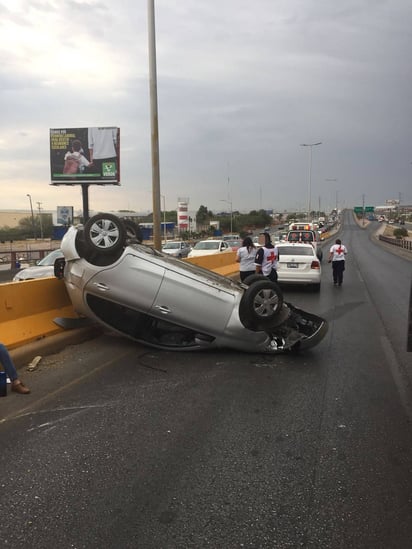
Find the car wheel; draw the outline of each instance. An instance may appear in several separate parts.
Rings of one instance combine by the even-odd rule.
[[[265,277],[260,280],[253,282],[245,292],[240,303],[239,312],[240,320],[245,327],[254,331],[269,329],[277,324],[277,317],[283,306],[283,295],[279,286]]]
[[[263,279],[263,275],[261,274],[252,274],[245,278],[245,279],[242,283],[248,286],[252,285],[255,282],[261,282]]]
[[[143,239],[142,231],[141,230],[138,224],[137,224],[130,220],[123,220],[123,224],[124,224],[126,230],[126,234],[128,239],[138,241],[136,242],[142,243]]]
[[[90,251],[96,251],[103,255],[113,254],[123,248],[125,244],[127,235],[125,226],[121,220],[116,216],[112,214],[97,214],[89,219],[84,226],[84,240],[87,247]]]
[[[321,283],[317,283],[312,285],[313,292],[317,293],[320,292]]]

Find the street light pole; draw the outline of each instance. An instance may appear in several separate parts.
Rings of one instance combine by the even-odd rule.
[[[156,55],[155,22],[155,17],[154,0],[148,0],[148,32],[149,54],[150,100],[151,139],[152,175],[153,223],[153,231],[154,249],[161,250],[161,235],[160,228],[161,224],[160,207],[160,172],[159,149],[158,105],[157,98],[157,78]]]
[[[232,236],[233,232],[233,215],[232,202],[228,200],[223,200],[222,198],[221,202],[222,201],[229,204],[230,206],[230,233]]]
[[[321,143],[323,142],[319,142],[315,143],[307,144],[308,143],[301,144],[301,146],[310,148],[310,159],[309,174],[308,195],[308,222],[311,210],[311,187],[312,167],[312,148],[315,146],[323,144]]]
[[[31,213],[32,224],[33,234],[34,238],[36,239],[35,227],[34,218],[33,208],[32,203],[32,199],[30,194],[25,195],[28,197],[29,197]]]

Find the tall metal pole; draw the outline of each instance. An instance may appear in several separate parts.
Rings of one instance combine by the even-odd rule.
[[[41,208],[41,202],[37,202],[38,207],[39,215],[40,231],[41,239],[43,239],[43,229],[42,225]]]
[[[230,200],[225,200],[221,199],[221,201],[222,201],[229,204],[230,206],[230,233],[232,236],[233,232],[233,214],[232,201]]]
[[[163,221],[164,227],[164,243],[168,242],[167,241],[166,221],[166,212],[165,197],[164,195],[160,195],[163,200],[163,215],[164,223]]]
[[[308,222],[309,220],[311,209],[311,188],[312,168],[312,148],[315,146],[323,144],[321,143],[323,142],[318,142],[316,143],[306,144],[301,144],[301,146],[306,147],[310,147],[310,159],[309,174],[308,195]]]
[[[153,216],[153,240],[155,249],[161,250],[161,234],[160,230],[161,226],[160,189],[159,143],[158,118],[157,95],[156,53],[155,34],[155,23],[154,0],[148,0],[148,34],[149,56],[150,89],[151,133],[152,180]]]
[[[25,195],[28,197],[29,197],[31,213],[32,227],[34,239],[36,239],[35,225],[34,218],[33,208],[32,203],[32,199],[30,194]]]

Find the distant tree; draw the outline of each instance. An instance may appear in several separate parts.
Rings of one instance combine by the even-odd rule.
[[[205,206],[201,205],[198,210],[196,214],[196,221],[198,225],[203,225],[208,224],[210,220],[212,220],[214,216],[212,212]]]

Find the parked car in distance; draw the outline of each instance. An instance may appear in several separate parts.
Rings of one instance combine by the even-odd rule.
[[[188,256],[189,258],[220,253],[230,252],[233,250],[226,241],[222,240],[215,240],[211,239],[197,242],[190,252]]]
[[[138,342],[159,349],[170,351],[198,351],[208,349],[229,348],[244,352],[274,354],[312,347],[322,339],[327,331],[327,322],[320,317],[297,308],[284,301],[280,287],[261,275],[254,275],[255,279],[250,285],[243,284],[194,264],[171,257],[143,244],[127,239],[126,230],[120,219],[115,215],[102,213],[90,218],[85,225],[71,226],[63,238],[61,245],[64,257],[56,260],[54,271],[56,277],[64,280],[68,294],[81,322],[89,318]],[[56,318],[55,322],[60,326],[72,328],[74,319]]]
[[[179,258],[186,258],[191,250],[192,249],[189,243],[184,241],[169,241],[164,244],[162,248],[162,252],[168,255]]]
[[[278,243],[277,247],[279,255],[277,270],[279,284],[299,284],[312,286],[314,291],[319,291],[321,284],[321,264],[312,245],[308,243]]]
[[[61,249],[56,249],[48,254],[34,265],[20,270],[16,274],[13,279],[13,281],[22,281],[27,280],[54,276],[54,264],[56,259],[63,257],[63,253]]]

